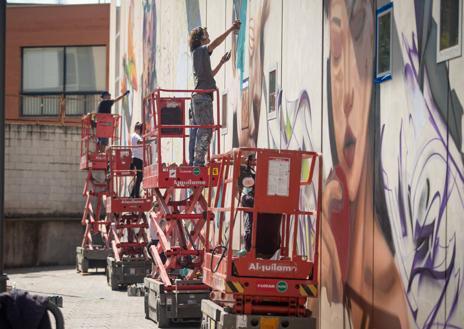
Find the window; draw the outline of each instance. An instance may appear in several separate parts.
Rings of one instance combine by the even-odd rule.
[[[79,47],[48,47],[22,48],[22,91],[21,112],[23,116],[55,116],[63,114],[70,115],[81,115],[95,110],[101,92],[106,89],[106,47],[102,46]]]
[[[66,59],[66,92],[82,92],[101,91],[106,89],[106,47],[65,47]]]
[[[221,105],[222,103],[221,120],[221,130],[222,134],[227,134],[227,105],[228,100],[227,93],[224,93],[222,96],[222,100]]]
[[[440,62],[461,56],[461,22],[462,0],[439,0],[439,14],[435,16],[438,17],[438,27],[437,50],[437,61]]]
[[[376,83],[380,83],[392,78],[391,71],[392,60],[391,55],[391,45],[392,23],[393,3],[388,3],[388,4],[378,9],[376,13],[376,77],[375,79]]]
[[[276,116],[276,106],[275,108],[276,93],[277,69],[275,68],[269,72],[269,81],[268,110],[268,117],[269,119],[277,117]]]

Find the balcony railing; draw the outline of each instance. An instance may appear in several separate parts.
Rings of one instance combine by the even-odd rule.
[[[97,107],[100,100],[100,93],[93,94],[84,94],[74,95],[70,94],[62,95],[47,95],[43,94],[39,95],[21,95],[21,113],[23,117],[42,117],[40,116],[51,117],[80,116],[92,112],[96,112]]]

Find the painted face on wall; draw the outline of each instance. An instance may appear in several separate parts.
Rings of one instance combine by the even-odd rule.
[[[370,108],[371,104],[374,30],[373,15],[373,8],[370,0],[331,0],[329,8],[330,40],[330,55],[332,110],[337,156],[341,167],[346,175],[350,202],[356,198],[365,157],[368,137],[367,128]]]

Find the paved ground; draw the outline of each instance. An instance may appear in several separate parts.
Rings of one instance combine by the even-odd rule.
[[[92,329],[101,329],[105,328],[118,329],[152,329],[157,328],[153,322],[145,319],[143,297],[129,297],[126,292],[111,291],[106,282],[106,277],[101,269],[99,274],[91,273],[84,275],[77,274],[74,268],[66,267],[55,267],[51,268],[7,270],[9,278],[9,285],[15,284],[17,289],[23,289],[35,294],[54,295],[63,295],[63,306],[62,310],[65,320],[65,329],[75,329],[79,328]]]

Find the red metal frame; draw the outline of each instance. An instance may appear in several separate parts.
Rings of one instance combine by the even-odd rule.
[[[136,169],[131,169],[132,153],[132,149],[135,147],[142,147],[140,146],[112,146],[107,149],[106,156],[108,160],[109,166],[108,180],[109,190],[106,206],[107,213],[143,212],[151,210],[152,204],[152,198],[148,195],[142,198],[132,198],[122,195],[123,193],[124,185],[123,187],[124,180],[130,179],[134,180],[136,176]]]
[[[111,247],[113,250],[115,260],[120,261],[125,257],[145,257],[144,249],[148,241],[146,230],[148,227],[147,219],[144,212],[137,212],[113,213],[108,214],[110,222],[109,237],[111,241]]]
[[[319,252],[320,202],[322,179],[322,156],[316,152],[246,148],[241,148],[213,157],[220,164],[218,184],[210,189],[208,195],[208,212],[215,213],[217,218],[209,217],[206,226],[205,258],[203,266],[203,282],[213,289],[212,299],[220,305],[231,307],[236,313],[246,314],[268,313],[296,316],[308,316],[304,305],[308,297],[317,297]],[[281,216],[276,229],[280,255],[264,256],[257,252],[258,220],[263,228],[268,217],[258,215],[276,214]],[[252,207],[241,206],[238,185],[241,164],[249,163],[255,171],[254,202]],[[313,255],[299,255],[297,246],[298,240],[298,221],[303,220],[311,220],[311,216],[314,220],[316,239],[316,247]],[[253,214],[251,248],[245,255],[239,256],[237,242],[241,240],[242,230],[237,215],[247,212]],[[299,200],[302,187],[313,183],[317,194],[316,210],[301,210]],[[254,155],[255,160],[247,162],[249,155]],[[301,166],[305,160],[309,166]],[[315,176],[316,165],[319,171]],[[307,180],[300,180],[307,175]]]
[[[152,208],[152,198],[146,195],[140,198],[133,198],[122,195],[126,188],[124,183],[135,179],[137,173],[135,169],[131,169],[132,153],[133,148],[143,146],[112,146],[107,149],[106,154],[109,164],[108,181],[109,187],[106,205],[106,211],[108,215],[110,224],[109,233],[109,237],[116,261],[120,261],[125,257],[145,257],[144,249],[148,241],[146,230],[148,226],[147,218],[145,214]]]
[[[157,209],[149,214],[149,221],[159,237],[159,242],[157,246],[151,246],[149,251],[154,260],[153,277],[163,282],[166,290],[204,290],[209,288],[204,285],[179,285],[175,283],[175,279],[191,280],[200,278],[203,259],[204,245],[204,226],[208,217],[207,204],[204,194],[204,189],[217,181],[219,167],[216,162],[211,161],[211,147],[207,156],[207,163],[205,167],[197,167],[189,166],[186,160],[187,144],[189,135],[187,129],[192,128],[209,128],[220,137],[220,107],[218,90],[179,90],[157,89],[145,98],[142,116],[144,125],[143,143],[144,149],[144,177],[143,182],[144,188],[156,201]],[[186,113],[191,97],[184,94],[211,93],[215,95],[216,105],[216,121],[211,125],[191,125],[186,123]],[[181,163],[167,163],[162,153],[161,143],[164,138],[174,138],[182,140]],[[162,115],[172,110],[177,112],[176,124],[163,122]],[[217,148],[215,153],[220,153],[220,138],[217,138]],[[181,269],[188,269],[187,273],[182,273]]]
[[[81,123],[80,169],[87,171],[84,184],[83,195],[85,202],[84,210],[81,223],[85,226],[85,230],[81,246],[88,249],[92,250],[97,247],[92,240],[92,235],[101,234],[105,249],[109,247],[109,221],[100,219],[102,208],[105,206],[106,198],[109,192],[108,185],[106,180],[107,168],[107,161],[106,154],[98,151],[97,138],[109,138],[113,142],[118,142],[117,132],[120,125],[120,116],[111,114],[99,114],[91,113],[83,117]],[[101,176],[99,181],[98,179],[99,174]]]
[[[89,113],[82,118],[81,123],[81,134],[80,157],[80,170],[99,169],[106,170],[107,164],[105,153],[101,152],[98,152],[97,142],[97,138],[109,138],[113,143],[118,141],[118,128],[120,125],[120,115],[108,114]]]
[[[220,137],[220,107],[218,90],[179,90],[157,89],[144,99],[143,113],[142,114],[144,126],[144,178],[143,183],[145,189],[160,188],[167,188],[174,186],[179,188],[202,187],[207,187],[210,183],[210,172],[213,172],[212,183],[215,184],[216,179],[214,174],[218,172],[218,167],[215,163],[210,161],[211,157],[211,147],[207,155],[207,165],[204,167],[193,167],[188,165],[186,160],[187,144],[187,139],[189,135],[186,130],[190,128],[209,128]],[[215,94],[216,106],[216,121],[211,125],[194,125],[186,124],[186,120],[187,102],[191,102],[191,97],[182,96],[187,93],[211,93]],[[163,157],[161,153],[161,146],[163,138],[173,138],[182,139],[182,160],[180,164],[163,162]],[[161,118],[162,109],[175,109],[180,108],[181,116],[181,124],[163,124]],[[220,153],[220,138],[216,138],[216,154]],[[166,130],[180,129],[181,133],[173,133]]]

